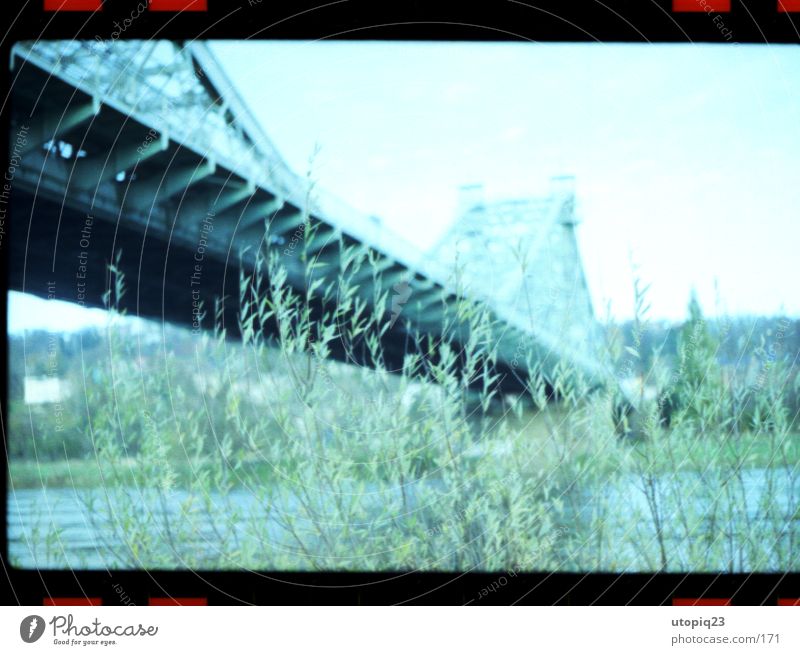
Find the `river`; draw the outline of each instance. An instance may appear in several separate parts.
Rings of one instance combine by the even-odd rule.
[[[568,526],[569,538],[559,543],[564,570],[641,571],[771,571],[800,570],[800,470],[785,468],[751,468],[732,475],[713,471],[651,475],[626,474],[590,486],[575,484],[565,491],[556,523]],[[300,548],[313,549],[321,537],[316,526],[296,517],[310,514],[301,496],[284,493],[267,499],[263,493],[242,489],[200,497],[181,490],[170,491],[122,489],[111,492],[52,488],[8,491],[8,539],[10,560],[17,567],[91,569],[153,567],[168,568],[196,568],[206,561],[225,568],[237,568],[236,553],[254,540],[290,556]],[[359,501],[376,510],[396,491],[374,490],[363,490]],[[429,501],[438,491],[432,486],[405,490],[415,506]],[[177,524],[183,528],[179,543],[171,532]],[[333,515],[324,507],[317,507],[320,516]],[[336,534],[337,526],[329,524],[329,534]]]

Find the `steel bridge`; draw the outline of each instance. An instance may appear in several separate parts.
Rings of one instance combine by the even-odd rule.
[[[384,311],[391,326],[382,337],[389,367],[400,367],[410,332],[442,338],[442,324],[449,323],[457,343],[469,338],[468,327],[455,308],[466,293],[453,283],[451,270],[441,258],[425,254],[387,230],[377,218],[361,214],[329,194],[310,189],[309,180],[288,167],[205,44],[158,41],[62,42],[17,43],[12,52],[11,182],[10,187],[10,287],[15,290],[101,308],[108,283],[107,267],[118,253],[129,291],[122,304],[130,314],[190,326],[197,323],[199,301],[208,309],[225,297],[223,319],[230,334],[236,333],[240,273],[254,270],[256,253],[266,247],[292,253],[294,235],[304,229],[303,251],[317,258],[319,275],[333,280],[340,270],[342,247],[358,248],[370,265],[353,280],[372,311],[376,292],[386,291],[390,300]],[[596,332],[579,256],[572,247],[566,273],[539,266],[537,276],[557,275],[582,284],[566,284],[551,292],[551,310],[534,316],[513,310],[491,287],[476,285],[468,299],[489,309],[496,328],[497,364],[502,390],[521,391],[528,362],[535,362],[549,378],[559,362],[568,361],[598,386],[606,379],[604,367],[594,353]],[[553,193],[541,207],[539,232],[544,239],[555,229],[569,242],[575,212],[571,193]],[[307,282],[300,257],[283,257],[289,283],[300,291]],[[571,340],[558,340],[568,322],[583,324]],[[561,257],[559,252],[545,251],[536,261]],[[345,348],[333,348],[332,357],[346,359]]]

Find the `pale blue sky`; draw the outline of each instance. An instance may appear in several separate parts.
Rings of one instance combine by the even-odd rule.
[[[695,286],[706,311],[714,314],[716,278],[723,312],[800,315],[800,293],[796,291],[800,213],[800,48],[793,46],[490,44],[473,43],[215,42],[213,50],[271,139],[296,171],[303,173],[316,143],[321,148],[314,170],[319,184],[362,211],[380,216],[389,227],[423,248],[432,245],[453,219],[458,185],[483,182],[489,197],[527,196],[545,192],[551,175],[575,174],[582,222],[578,235],[594,305],[601,316],[609,299],[616,317],[628,317],[632,304],[630,253],[651,286],[652,317],[683,318],[690,289]],[[11,327],[37,322],[38,304],[16,296],[11,305]]]
[[[652,288],[653,315],[682,319],[692,285],[711,313],[715,301],[714,278],[718,278],[724,311],[757,313],[800,312],[800,294],[796,290],[796,257],[800,234],[800,48],[793,46],[498,44],[465,43],[227,42],[211,46],[248,103],[291,166],[304,172],[315,142],[322,146],[315,171],[320,184],[363,211],[381,216],[389,226],[420,246],[430,246],[453,219],[458,185],[482,181],[489,196],[533,195],[544,191],[551,175],[575,174],[583,223],[578,235],[596,308],[611,299],[617,314],[628,315],[632,306],[629,249]]]

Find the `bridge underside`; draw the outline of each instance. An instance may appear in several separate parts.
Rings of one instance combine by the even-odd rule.
[[[118,225],[95,218],[89,222],[85,213],[45,200],[37,199],[32,220],[33,197],[25,194],[14,194],[10,266],[10,288],[44,298],[76,303],[86,307],[105,308],[104,296],[109,289],[109,266],[118,256],[117,265],[124,276],[125,292],[117,307],[128,315],[193,328],[196,315],[194,303],[201,302],[206,310],[202,328],[209,329],[213,326],[213,307],[222,298],[220,319],[229,338],[241,338],[238,319],[240,273],[253,274],[253,266],[233,258],[227,261],[206,255],[202,261],[202,284],[192,287],[189,282],[197,264],[197,250],[149,236],[122,221]],[[386,368],[401,371],[404,355],[412,353],[427,355],[418,350],[414,341],[387,330],[381,341]],[[359,365],[373,366],[363,342],[346,349],[337,338],[330,342],[331,356],[337,360]],[[519,369],[499,360],[495,371],[501,375],[497,386],[503,393],[521,393],[525,391],[523,375]],[[278,348],[277,326],[271,322],[263,326],[264,333]],[[313,318],[321,319],[326,307],[318,304],[314,308]],[[53,325],[57,329],[59,317],[53,316]],[[428,358],[431,363],[437,363],[437,358]]]
[[[307,181],[290,171],[244,108],[207,51],[199,45],[189,49],[165,42],[113,44],[106,53],[97,53],[88,44],[70,43],[15,46],[11,146],[18,163],[13,184],[9,225],[11,289],[101,308],[108,285],[108,265],[119,255],[127,292],[119,307],[132,315],[194,327],[199,301],[208,312],[202,328],[211,328],[216,301],[224,299],[223,323],[229,337],[238,337],[239,275],[253,273],[256,252],[269,248],[281,253],[288,284],[302,294],[308,282],[300,253],[318,260],[324,283],[334,282],[340,269],[342,248],[359,250],[369,263],[357,275],[358,292],[370,312],[381,311],[390,322],[398,283],[406,285],[399,320],[380,336],[387,368],[402,369],[404,355],[414,351],[417,333],[439,342],[448,323],[447,338],[457,348],[470,338],[469,327],[457,311],[462,301],[435,265],[369,219],[327,199],[312,198]],[[499,389],[508,393],[524,392],[527,361],[538,363],[546,378],[569,353],[543,346],[530,326],[504,320],[492,309]],[[371,366],[365,347],[350,349],[334,339],[330,344],[333,358]],[[576,365],[590,382],[602,379],[597,363],[582,361]],[[163,45],[167,53],[160,70],[150,62]],[[312,318],[319,319],[332,308],[314,305]],[[384,293],[389,302],[379,311],[373,301]],[[264,333],[275,336],[277,326],[266,323]],[[179,92],[162,98],[164,88],[179,88]],[[158,89],[152,79],[169,78]]]

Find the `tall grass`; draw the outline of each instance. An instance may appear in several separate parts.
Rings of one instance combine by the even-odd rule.
[[[390,324],[392,290],[363,249],[341,245],[335,270],[308,253],[315,232],[307,217],[303,242],[291,261],[275,246],[260,251],[253,270],[240,276],[237,340],[223,324],[221,307],[213,308],[215,330],[194,339],[191,359],[171,351],[166,336],[158,363],[136,356],[140,345],[119,327],[119,302],[126,289],[120,269],[113,265],[105,357],[98,376],[84,375],[84,435],[102,479],[101,487],[79,492],[91,530],[100,538],[96,555],[106,566],[126,568],[234,568],[288,570],[658,570],[685,571],[797,570],[797,420],[784,401],[786,384],[798,385],[796,373],[780,360],[757,383],[727,377],[716,356],[724,335],[711,334],[696,307],[682,332],[678,363],[670,370],[657,352],[642,352],[638,341],[626,347],[634,371],[647,361],[631,425],[620,430],[613,420],[614,389],[599,393],[566,361],[547,377],[530,355],[525,372],[526,394],[511,398],[499,394],[495,329],[488,309],[462,299],[443,319],[439,340],[407,329],[401,366],[395,369],[385,347],[388,330],[411,326],[402,313],[413,315],[413,294],[394,325]],[[41,566],[70,563],[63,536],[55,534],[32,541]],[[647,330],[646,290],[636,285],[638,331]],[[655,401],[644,396],[648,385],[661,389]]]

